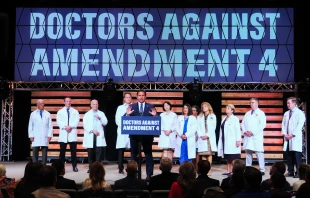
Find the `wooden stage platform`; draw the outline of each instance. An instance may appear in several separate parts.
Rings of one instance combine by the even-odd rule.
[[[78,163],[79,172],[73,172],[71,163],[66,163],[65,167],[66,173],[64,177],[75,180],[77,184],[85,180],[88,176],[87,169],[88,171],[88,163]],[[4,164],[6,167],[6,171],[7,177],[12,178],[18,179],[22,177],[24,173],[24,168],[28,161],[16,162],[1,162],[0,160],[0,164]],[[119,179],[124,178],[127,174],[118,174],[118,167],[116,163],[108,163],[104,165],[106,172],[106,179],[110,184],[114,184],[115,181]],[[216,179],[220,180],[220,183],[226,177],[221,174],[224,173],[226,169],[226,164],[213,164],[211,170],[210,177]],[[269,179],[269,171],[272,165],[266,165],[266,170],[262,180]],[[159,169],[159,163],[155,163],[154,170],[154,175],[160,174],[161,172]],[[287,181],[292,185],[299,178],[286,177]],[[145,168],[145,164],[142,164],[142,179],[146,178]],[[179,165],[173,165],[172,172],[178,172]],[[254,165],[254,167],[258,168],[258,165]],[[126,164],[123,165],[126,167]],[[47,164],[50,165],[50,163]]]

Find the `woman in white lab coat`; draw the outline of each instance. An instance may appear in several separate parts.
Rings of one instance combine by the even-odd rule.
[[[212,157],[215,153],[213,152],[217,152],[216,135],[215,133],[217,121],[215,114],[214,114],[212,106],[207,102],[202,102],[201,107],[201,112],[197,119],[198,125],[197,134],[198,132],[198,151],[199,155],[201,155],[203,160],[208,160],[212,165]]]
[[[196,140],[195,138],[196,144],[196,158],[193,159],[193,163],[195,166],[196,170],[198,170],[198,163],[200,159],[200,156],[198,152],[198,134],[196,130],[195,136]],[[193,105],[192,107],[192,111],[193,115],[196,119],[196,121],[200,112],[200,109],[197,105]]]
[[[226,109],[226,115],[223,119],[221,123],[220,130],[220,134],[218,142],[218,156],[223,157],[227,160],[227,169],[226,173],[223,173],[223,175],[231,175],[232,173],[232,161],[241,157],[241,128],[239,120],[233,113],[235,112],[235,106],[232,104],[227,104]]]
[[[171,103],[167,101],[166,100],[163,104],[163,111],[165,111],[160,114],[161,120],[161,135],[159,136],[158,147],[164,150],[163,151],[162,157],[167,157],[173,160],[173,150],[175,147],[176,138],[175,133],[177,117],[176,113],[175,113],[171,111],[172,107],[171,108]]]
[[[177,137],[175,150],[174,155],[175,157],[179,157],[179,161],[181,165],[184,161],[192,161],[192,159],[196,157],[195,133],[197,130],[197,123],[196,119],[192,114],[191,106],[189,104],[185,104],[183,107],[182,113],[183,114],[178,116],[177,126],[176,127],[176,131]]]

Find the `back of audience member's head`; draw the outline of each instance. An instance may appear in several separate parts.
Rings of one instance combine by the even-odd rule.
[[[41,187],[48,187],[55,186],[55,184],[57,180],[57,172],[55,168],[51,166],[47,165],[43,167],[42,167],[39,172],[40,182]]]
[[[305,181],[308,183],[310,183],[310,169],[309,167],[306,171],[305,177]]]
[[[207,160],[199,160],[198,165],[198,174],[203,175],[205,175],[206,176],[210,170],[211,169],[211,165],[209,161]]]
[[[91,180],[91,186],[93,189],[94,190],[98,190],[102,189],[101,185],[105,180],[105,176],[106,172],[102,163],[98,161],[95,161],[95,162],[91,164],[89,175],[89,179]]]
[[[136,161],[134,160],[130,160],[127,165],[126,171],[128,176],[136,176],[136,175],[138,172],[138,165]]]
[[[286,183],[286,179],[284,175],[283,174],[279,172],[276,172],[272,174],[270,178],[270,182],[272,187],[276,189],[284,189]]]
[[[260,185],[262,181],[262,177],[261,173],[257,168],[253,167],[246,167],[243,175],[244,177],[245,183],[247,190],[252,191],[258,191],[260,189]]]
[[[243,174],[245,170],[246,165],[244,161],[240,159],[237,159],[233,161],[233,166],[232,170],[233,174],[243,175]]]
[[[27,178],[29,175],[29,171],[31,167],[32,167],[34,163],[31,161],[29,161],[26,165],[24,170],[24,174],[23,178]]]
[[[278,172],[284,175],[286,171],[286,164],[285,166],[284,162],[280,161],[276,162],[272,165],[272,166],[270,170],[270,175],[271,175],[276,172]]]
[[[291,198],[291,194],[289,192],[277,189],[278,190],[272,190],[270,193],[270,194],[269,198]]]
[[[40,180],[39,182],[39,172],[40,170],[43,166],[44,165],[40,162],[33,162],[31,166],[30,166],[28,171],[28,175],[25,181],[27,183],[31,185],[38,184],[39,184]]]
[[[299,166],[298,171],[299,179],[301,180],[305,180],[306,176],[306,173],[307,171],[310,167],[305,163],[301,163]]]
[[[210,187],[206,189],[205,189],[203,198],[225,198],[224,191],[219,187]]]
[[[160,165],[159,169],[164,173],[166,173],[171,172],[172,166],[172,161],[171,159],[167,157],[163,157],[160,161]]]
[[[62,160],[58,159],[56,159],[56,160],[52,162],[51,166],[52,166],[56,169],[57,173],[57,175],[64,175],[65,173],[65,169],[64,162]]]
[[[195,167],[192,162],[186,161],[185,161],[180,165],[179,170],[179,175],[177,179],[177,182],[181,187],[184,193],[189,193],[193,186],[193,184],[196,180],[196,176]]]
[[[0,176],[6,176],[6,167],[2,164],[0,164]]]

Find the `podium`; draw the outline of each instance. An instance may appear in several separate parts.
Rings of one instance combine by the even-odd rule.
[[[138,163],[138,178],[141,179],[141,148],[142,144],[143,136],[148,135],[160,135],[161,131],[161,117],[159,116],[122,116],[121,121],[121,134],[127,134],[135,137],[130,137],[135,139],[138,143],[138,156],[139,154]]]

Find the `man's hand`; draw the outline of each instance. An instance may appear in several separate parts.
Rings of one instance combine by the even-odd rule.
[[[66,126],[65,129],[69,134],[72,130],[73,129],[69,126]]]
[[[131,114],[131,113],[135,111],[131,109],[133,108],[129,105],[128,106],[126,110],[126,114],[127,116]]]
[[[94,130],[93,133],[97,136],[99,136],[99,132],[96,130]]]
[[[236,147],[239,147],[241,145],[241,141],[236,141]]]
[[[99,115],[95,115],[95,117],[99,120],[101,120],[101,117]]]
[[[149,111],[150,114],[154,116],[157,115],[156,108],[151,108],[151,111]]]
[[[210,138],[207,136],[201,136],[199,137],[203,140],[206,140]]]
[[[34,137],[30,137],[30,141],[33,142],[34,141]]]
[[[48,137],[48,142],[51,141],[52,137]]]

